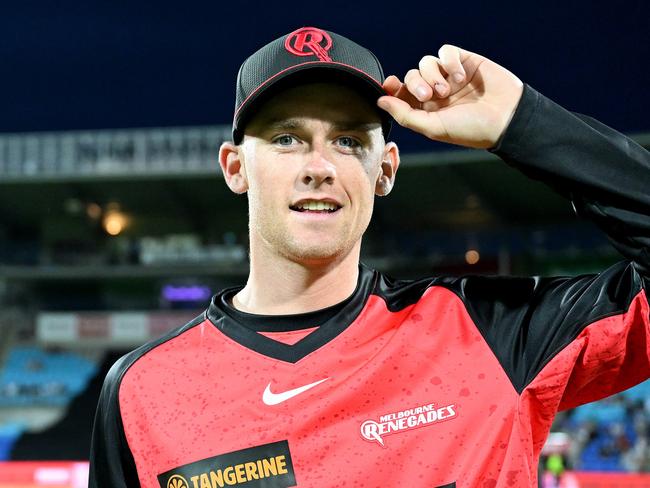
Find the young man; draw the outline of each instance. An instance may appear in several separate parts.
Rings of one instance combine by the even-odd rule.
[[[459,487],[536,486],[537,459],[556,412],[615,393],[648,378],[650,370],[648,283],[650,264],[650,154],[624,136],[590,118],[563,110],[494,62],[451,45],[441,47],[439,57],[425,56],[402,82],[393,75],[384,80],[381,68],[373,54],[338,34],[306,27],[267,44],[243,63],[238,78],[232,142],[222,144],[218,158],[230,190],[249,195],[250,273],[246,286],[218,292],[205,313],[187,325],[119,360],[107,377],[97,413],[91,461],[91,487],[324,487],[357,486]],[[532,177],[541,179],[569,197],[577,211],[599,224],[627,259],[599,274],[567,278],[432,277],[412,282],[395,281],[358,263],[362,236],[371,218],[374,196],[390,193],[399,164],[398,147],[387,139],[392,119],[435,140],[490,150]]]

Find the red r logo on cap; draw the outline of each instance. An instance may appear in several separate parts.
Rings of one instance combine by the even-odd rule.
[[[313,55],[317,56],[320,61],[333,61],[328,54],[328,52],[332,45],[332,40],[328,33],[320,29],[311,27],[305,27],[295,31],[288,35],[285,41],[285,48],[291,53],[298,56],[308,56]]]

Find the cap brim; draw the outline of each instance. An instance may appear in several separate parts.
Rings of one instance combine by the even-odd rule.
[[[291,67],[275,75],[261,85],[242,102],[235,114],[233,126],[233,141],[238,144],[243,138],[245,126],[255,112],[254,108],[258,108],[271,97],[281,91],[297,84],[313,82],[338,82],[354,88],[359,94],[367,98],[373,104],[378,98],[387,94],[380,83],[366,73],[354,67],[341,63],[331,62],[311,61]],[[392,119],[388,113],[378,109],[382,120],[382,127],[386,138],[390,131]]]

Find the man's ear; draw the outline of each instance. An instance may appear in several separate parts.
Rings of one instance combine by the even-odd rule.
[[[238,146],[231,142],[223,142],[220,147],[219,152],[219,163],[227,185],[235,193],[240,194],[245,193],[248,189],[248,183],[244,165],[243,164],[243,150]]]
[[[375,191],[376,195],[380,196],[384,196],[388,195],[394,186],[395,178],[400,162],[399,150],[397,145],[393,142],[390,142],[385,145],[381,166],[381,170],[377,179]]]

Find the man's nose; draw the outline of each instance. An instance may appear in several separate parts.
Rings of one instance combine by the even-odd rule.
[[[336,176],[336,167],[322,150],[318,148],[314,148],[309,154],[307,160],[303,166],[299,177],[300,183],[305,186],[313,188],[317,188],[324,184],[332,184]]]

